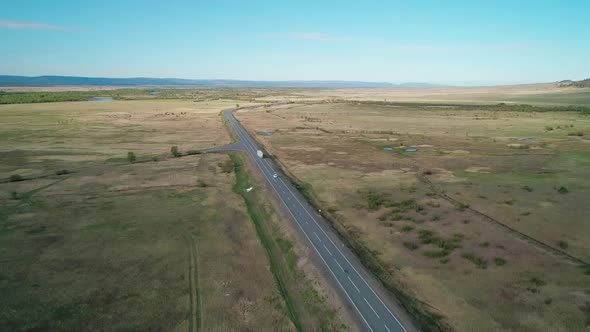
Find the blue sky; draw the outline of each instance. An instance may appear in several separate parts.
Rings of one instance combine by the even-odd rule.
[[[214,78],[263,80],[353,80],[398,82],[471,83],[509,83],[542,82],[590,77],[590,1],[565,0],[559,1],[317,1],[149,1],[89,1],[55,0],[49,1],[5,0],[0,11],[0,74],[27,75],[72,75],[76,76]]]

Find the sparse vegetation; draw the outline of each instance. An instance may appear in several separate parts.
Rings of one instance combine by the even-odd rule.
[[[494,262],[497,266],[501,266],[506,264],[506,260],[503,258],[499,257],[495,257],[494,260]]]
[[[10,176],[9,179],[10,182],[16,182],[23,181],[24,179],[21,175],[17,174],[14,174]]]
[[[401,229],[402,232],[406,233],[411,231],[415,228],[412,226],[408,225],[404,225]]]
[[[486,269],[487,267],[487,262],[486,260],[482,258],[477,256],[471,252],[466,251],[461,253],[461,257],[471,262],[478,268],[482,269]]]
[[[127,156],[127,160],[131,163],[135,162],[136,161],[136,157],[134,153],[135,152],[128,152]]]
[[[197,182],[197,186],[201,188],[205,188],[209,186],[208,185],[204,180],[200,179],[198,179]]]
[[[580,136],[578,137],[584,136],[584,133],[581,131],[574,131],[576,132],[572,132],[568,133],[568,136]]]
[[[561,194],[565,194],[570,192],[569,191],[566,187],[562,186],[561,185],[558,189],[557,187],[557,192]]]
[[[546,282],[537,277],[533,277],[529,279],[529,282],[538,287],[546,285]]]
[[[383,205],[386,200],[385,199],[384,194],[380,193],[373,192],[369,191],[367,195],[367,199],[368,209],[371,210],[377,210]]]
[[[417,244],[413,242],[404,242],[404,246],[409,249],[412,250],[416,250],[418,248],[418,244]]]
[[[221,169],[223,173],[231,173],[234,169],[234,164],[232,160],[225,160],[227,161],[218,164],[218,165]]]
[[[180,155],[180,153],[177,146],[172,146],[170,150],[172,155],[172,156],[177,157],[181,156]]]

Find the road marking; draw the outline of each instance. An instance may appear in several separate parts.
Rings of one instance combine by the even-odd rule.
[[[288,208],[285,202],[282,199],[281,202],[286,206],[288,211],[296,222],[296,223],[305,236],[311,244],[314,249],[323,262],[330,272],[338,284],[361,317],[364,322],[371,332],[373,332],[372,328],[356,304],[352,299],[335,274],[324,258],[311,240],[308,235],[303,229],[293,214]],[[276,190],[273,186],[273,188],[276,193]]]
[[[351,283],[355,288],[357,291],[358,292],[360,293],[360,291],[356,285],[352,280],[349,275],[348,278]]]
[[[321,240],[319,236],[318,236],[316,232],[313,232],[317,239],[321,242]]]
[[[332,240],[323,229],[315,219],[311,215],[308,211],[303,205],[295,196],[289,187],[283,182],[283,183],[287,189],[293,196],[302,207],[312,219],[328,239],[334,246],[340,254],[349,264],[361,279],[371,291],[377,298],[404,331],[407,332],[405,328],[394,314],[390,311],[389,307],[385,305],[385,304],[382,300],[369,285],[367,282],[357,270],[354,266],[346,257],[334,243]],[[344,244],[343,245],[344,248]]]
[[[374,309],[367,300],[365,297],[364,299],[367,304],[372,310],[379,319],[380,319],[380,317]]]
[[[343,268],[335,258],[335,261],[339,267],[340,267],[343,272],[345,272],[345,270]]]
[[[349,300],[353,305],[370,331],[373,332],[373,330],[364,316],[341,283],[323,257],[319,251],[315,246],[311,240],[308,235],[301,226],[299,222],[288,207],[284,200],[281,199],[281,202],[286,206],[288,211],[298,226],[311,244],[334,278]],[[253,156],[254,152],[247,148],[252,147],[247,143],[251,143],[247,140],[243,139],[247,150],[253,154],[250,156],[256,160],[256,164],[260,169],[264,175],[266,174],[258,162],[257,158]],[[266,178],[269,182],[274,191],[278,194],[277,190],[273,184],[268,178]],[[236,128],[233,129],[237,131],[236,132],[240,131],[241,127]],[[344,272],[344,270],[336,260],[336,262],[340,267]],[[290,189],[286,187],[288,191],[292,193]],[[233,114],[229,113],[234,120]],[[242,138],[239,132],[238,135]],[[322,232],[326,233],[322,229]],[[300,202],[295,198],[300,204]],[[316,220],[312,218],[315,221]]]
[[[323,245],[326,250],[330,255],[331,256],[333,256],[329,249],[327,248],[325,244],[323,244]]]
[[[389,328],[388,329],[387,325],[384,324],[384,325],[388,332],[391,332]]]

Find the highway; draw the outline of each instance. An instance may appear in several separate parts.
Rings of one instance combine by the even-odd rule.
[[[404,326],[400,320],[366,280],[367,274],[362,266],[353,259],[353,254],[348,251],[337,237],[328,235],[324,228],[328,229],[327,223],[301,195],[289,181],[285,179],[277,170],[278,169],[271,159],[257,157],[256,153],[258,149],[255,142],[232,114],[236,109],[232,108],[223,111],[232,129],[239,139],[239,143],[243,144],[243,150],[251,158],[262,175],[269,184],[279,201],[283,204],[295,223],[313,248],[342,292],[344,297],[351,305],[368,331],[402,332],[415,331],[413,326]],[[275,178],[273,174],[279,174]]]

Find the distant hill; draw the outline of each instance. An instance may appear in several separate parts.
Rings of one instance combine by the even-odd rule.
[[[574,86],[572,87],[585,88],[590,87],[590,78],[586,79],[578,81],[567,80],[559,81],[558,84],[561,87]]]
[[[339,81],[304,81],[300,80],[288,81],[256,81],[234,80],[198,79],[156,78],[111,78],[89,77],[59,76],[39,76],[35,77],[23,76],[0,75],[0,86],[177,86],[210,87],[276,87],[305,88],[377,88],[400,87],[416,87],[437,86],[429,83],[408,83],[396,84],[385,82]]]

